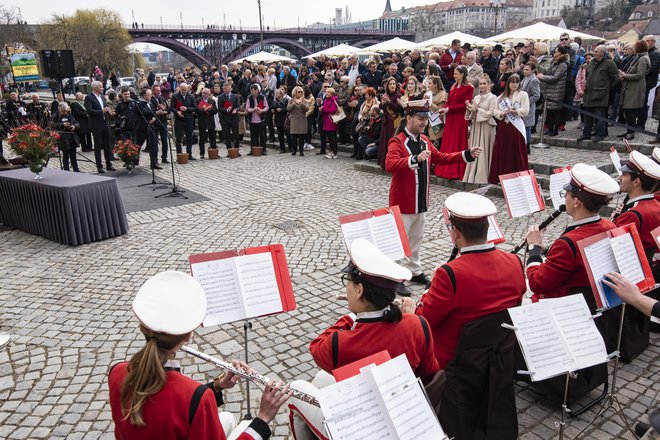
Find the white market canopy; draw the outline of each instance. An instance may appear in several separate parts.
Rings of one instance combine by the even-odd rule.
[[[232,61],[234,63],[239,63],[245,60],[256,63],[263,62],[291,61],[295,61],[294,59],[287,57],[271,53],[261,51],[257,53],[246,57],[245,57]]]
[[[397,37],[390,40],[385,41],[374,45],[363,48],[357,53],[374,52],[395,52],[416,49],[420,48],[419,44],[411,41],[405,40]]]
[[[461,41],[461,44],[468,43],[472,45],[482,45],[490,43],[479,37],[464,33],[459,31],[455,31],[448,34],[417,43],[420,47],[429,48],[436,46],[447,46],[451,45],[452,40],[457,39]]]
[[[584,40],[599,40],[603,38],[555,26],[540,22],[534,24],[497,35],[488,38],[489,41],[507,42],[511,42],[527,40],[542,41],[558,41],[562,33],[567,32],[571,38],[580,37]]]
[[[344,43],[331,47],[303,57],[301,58],[313,58],[317,57],[322,54],[328,57],[337,57],[344,56],[361,51],[361,49]]]

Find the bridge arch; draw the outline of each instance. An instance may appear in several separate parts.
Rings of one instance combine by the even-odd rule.
[[[288,51],[300,59],[301,58],[312,53],[308,48],[298,41],[293,39],[277,37],[264,39],[263,44],[265,45],[270,44],[279,46]],[[223,61],[228,62],[240,58],[245,54],[259,47],[262,43],[258,41],[250,44],[240,46],[225,56]]]
[[[366,39],[351,45],[355,47],[362,48],[372,45],[382,42],[381,40],[371,39]]]
[[[133,37],[133,43],[148,43],[160,45],[169,49],[185,58],[196,66],[201,68],[202,65],[213,65],[212,62],[194,49],[187,45],[173,38],[150,36],[145,36],[141,37]]]

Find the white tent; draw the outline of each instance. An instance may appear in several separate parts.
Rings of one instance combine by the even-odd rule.
[[[354,47],[344,43],[331,47],[303,57],[304,58],[317,57],[322,54],[329,57],[336,57],[348,55],[357,52],[361,50],[360,48]]]
[[[418,43],[413,42],[396,37],[396,38],[372,45],[360,50],[358,53],[373,52],[389,52],[402,51],[416,49],[420,47]]]
[[[256,62],[254,63],[263,62],[289,61],[295,61],[294,59],[287,57],[262,51],[255,54],[232,61],[233,63],[240,62],[246,60],[250,62]]]
[[[559,40],[561,33],[567,32],[572,39],[578,36],[585,40],[600,40],[601,37],[591,35],[555,26],[540,22],[531,25],[490,37],[488,40],[502,42],[512,42],[528,40],[539,41],[555,41]]]
[[[455,31],[445,35],[437,37],[424,41],[418,43],[418,45],[425,48],[429,48],[437,46],[448,46],[451,44],[452,40],[457,39],[461,41],[461,44],[468,43],[472,45],[478,45],[489,44],[485,40],[479,37],[464,33],[459,31]]]

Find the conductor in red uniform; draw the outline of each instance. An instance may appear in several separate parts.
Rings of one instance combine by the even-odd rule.
[[[425,317],[431,326],[435,348],[435,354],[442,369],[453,359],[463,326],[479,318],[519,305],[526,288],[522,263],[517,256],[497,249],[493,244],[487,242],[488,216],[496,213],[496,206],[485,197],[471,193],[458,192],[445,199],[445,208],[450,212],[450,233],[456,246],[460,249],[460,256],[452,261],[436,269],[430,288],[422,297],[416,309],[412,299],[403,298],[403,312],[414,312],[418,315]]]
[[[583,239],[616,228],[611,221],[601,218],[599,214],[600,209],[608,204],[612,196],[618,192],[620,186],[609,175],[593,166],[579,163],[570,168],[571,181],[564,186],[566,213],[574,219],[549,249],[544,263],[542,258],[543,246],[543,234],[536,226],[532,226],[526,237],[529,253],[527,264],[527,275],[530,289],[535,294],[534,299],[541,297],[562,297],[572,293],[578,288],[589,288],[590,284],[577,243]]]
[[[620,182],[621,192],[628,194],[628,201],[623,207],[622,212],[613,219],[614,225],[621,226],[632,223],[636,225],[639,232],[643,247],[650,266],[654,269],[654,274],[656,282],[660,281],[660,263],[656,262],[654,267],[654,255],[659,253],[657,241],[650,233],[660,226],[660,202],[654,196],[654,191],[657,187],[660,180],[660,165],[650,158],[637,151],[630,152],[628,161],[620,169],[621,173]]]
[[[419,253],[423,238],[425,218],[425,214],[429,206],[429,180],[431,165],[450,164],[473,161],[481,152],[480,147],[472,147],[461,152],[451,153],[441,153],[433,145],[429,138],[422,134],[428,122],[428,106],[422,107],[414,107],[410,106],[405,109],[405,123],[389,141],[385,165],[386,171],[392,175],[389,197],[389,206],[398,205],[401,211],[404,224],[411,248],[411,256],[401,263],[412,271],[412,282],[424,284],[429,283],[429,278],[423,273]],[[406,289],[398,290],[398,294],[411,294]]]
[[[392,358],[405,354],[415,375],[427,383],[439,369],[433,350],[433,338],[426,319],[409,314],[402,314],[395,302],[397,284],[412,277],[410,271],[394,262],[366,240],[356,239],[349,244],[350,263],[344,270],[343,280],[346,286],[346,297],[351,313],[344,316],[310,343],[310,351],[317,365],[323,370],[318,373],[311,384],[303,381],[293,381],[291,387],[315,396],[318,389],[334,382],[334,378],[329,374],[335,369],[386,350]],[[292,430],[295,440],[324,439],[321,410],[294,398],[290,403]]]
[[[239,378],[231,373],[220,376],[207,385],[202,385],[181,374],[178,362],[174,360],[175,354],[202,322],[206,314],[206,298],[200,284],[190,276],[181,272],[167,271],[158,274],[146,281],[140,289],[133,302],[133,310],[140,322],[140,329],[146,340],[144,347],[134,354],[130,361],[117,364],[112,367],[109,374],[109,396],[116,438],[120,440],[193,440],[225,440],[235,422],[230,413],[222,413],[223,421],[221,425],[217,407],[223,403],[222,389],[233,387]],[[263,393],[258,415],[237,438],[241,440],[266,440],[272,435],[268,424],[274,419],[280,407],[289,398],[288,387],[275,387],[272,382]],[[248,369],[247,365],[234,361],[237,367]]]

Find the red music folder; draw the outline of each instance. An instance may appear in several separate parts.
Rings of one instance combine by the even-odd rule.
[[[487,242],[494,244],[499,244],[505,242],[506,240],[496,219],[495,214],[488,217],[489,226],[487,236]],[[449,213],[446,208],[442,208],[442,213],[445,224],[448,231],[450,226]],[[453,244],[455,244],[452,235],[448,234],[449,237]]]
[[[201,100],[200,100],[198,104],[198,108],[201,110],[206,110],[212,108],[212,104],[207,102],[206,103],[203,99]]]
[[[545,210],[545,203],[540,190],[535,174],[533,170],[527,170],[519,172],[502,175],[499,176],[510,217],[514,218],[530,214],[536,212]]]
[[[175,99],[175,107],[176,111],[182,111],[180,110],[183,106],[184,108],[184,103],[181,101],[177,99]]]
[[[192,275],[202,285],[207,298],[207,313],[202,326],[211,326],[260,316],[264,316],[294,310],[296,304],[283,245],[279,244],[264,246],[244,249],[239,251],[226,251],[214,253],[191,255],[189,259]]]
[[[345,241],[347,245],[353,240],[360,238],[366,239],[378,247],[378,249],[393,260],[396,261],[411,255],[411,251],[400,210],[398,206],[391,207],[339,217],[339,221],[341,226]]]
[[[388,350],[384,350],[379,352],[333,370],[332,373],[336,381],[339,382],[354,376],[360,374],[362,369],[370,365],[379,365],[391,360]]]
[[[606,285],[602,281],[605,274],[611,272],[618,272],[637,285],[642,293],[648,292],[655,286],[652,271],[645,256],[644,250],[636,226],[632,223],[580,240],[577,244],[580,250],[583,262],[587,272],[598,309],[609,309],[622,303],[621,299]]]

